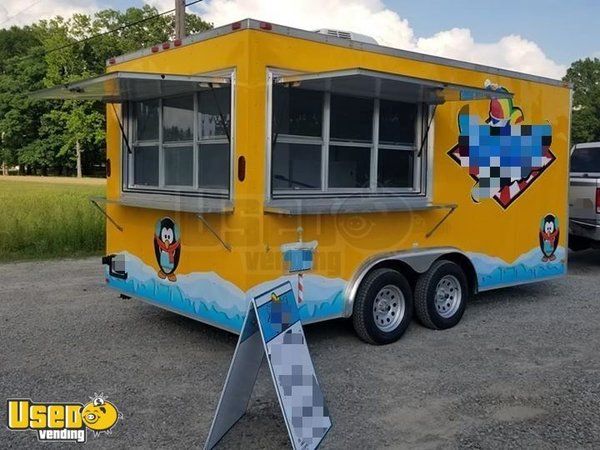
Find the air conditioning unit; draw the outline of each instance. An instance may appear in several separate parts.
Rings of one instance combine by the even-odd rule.
[[[330,36],[348,40],[370,44],[378,45],[378,43],[373,37],[357,33],[345,31],[330,29],[320,29],[316,31],[317,33]]]

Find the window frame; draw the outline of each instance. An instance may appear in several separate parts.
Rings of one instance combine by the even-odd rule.
[[[121,150],[123,166],[122,171],[122,194],[132,194],[180,197],[199,197],[232,200],[234,193],[234,165],[236,118],[236,83],[235,70],[230,70],[226,72],[219,72],[220,75],[231,80],[227,86],[215,88],[219,89],[226,88],[230,89],[230,116],[229,139],[225,136],[206,138],[200,137],[199,99],[200,91],[196,91],[185,94],[152,98],[147,100],[159,100],[159,127],[158,140],[148,141],[137,141],[137,134],[134,102],[125,102],[122,106],[125,132],[127,137],[131,153],[128,152],[128,147],[121,138]],[[181,95],[192,95],[194,107],[193,134],[193,140],[164,142],[163,117],[163,99],[183,96]],[[228,183],[226,188],[211,188],[199,186],[199,174],[200,146],[211,144],[229,144],[229,162]],[[169,148],[185,147],[186,146],[193,146],[193,185],[165,185],[165,155]],[[158,186],[134,185],[134,153],[137,146],[158,146],[159,155],[158,180]]]
[[[380,98],[366,97],[374,102],[373,116],[372,139],[370,143],[338,140],[330,138],[331,118],[331,92],[324,91],[322,133],[321,137],[298,136],[281,134],[277,136],[277,143],[299,143],[321,145],[321,189],[282,189],[274,190],[272,185],[273,169],[273,113],[274,83],[276,77],[289,74],[292,72],[267,69],[266,148],[265,197],[267,202],[289,199],[332,198],[367,197],[393,197],[430,199],[432,182],[430,174],[432,163],[431,149],[434,124],[431,126],[420,156],[419,152],[427,124],[433,111],[431,105],[416,102],[417,108],[414,145],[408,145],[379,143],[379,132]],[[361,188],[329,188],[329,150],[330,146],[352,146],[370,149],[370,166],[369,187]],[[409,187],[378,187],[378,162],[380,149],[389,149],[414,152],[413,185]]]

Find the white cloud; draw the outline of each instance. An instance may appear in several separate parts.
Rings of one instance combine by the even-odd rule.
[[[395,12],[387,8],[378,0],[279,0],[275,1],[267,0],[206,0],[198,5],[204,19],[214,23],[218,26],[244,18],[250,17],[299,28],[311,30],[322,28],[332,28],[352,31],[373,36],[382,44],[403,48],[412,47],[414,43],[413,31],[407,20],[403,19]]]
[[[560,78],[566,73],[566,67],[555,62],[548,58],[537,44],[533,42],[516,35],[505,36],[496,42],[486,43],[475,42],[469,30],[456,28],[438,33],[430,37],[415,37],[414,32],[407,20],[401,18],[399,14],[389,9],[379,0],[206,0],[198,5],[198,10],[205,20],[212,22],[217,26],[250,17],[305,29],[333,28],[370,35],[383,45],[457,59],[555,78]]]
[[[476,42],[469,29],[455,28],[439,32],[429,37],[417,37],[408,21],[385,6],[382,0],[206,0],[191,7],[192,11],[199,12],[203,18],[219,26],[249,17],[309,30],[324,28],[334,28],[373,36],[382,45],[431,54],[560,79],[566,73],[566,67],[548,58],[537,44],[517,35],[508,35],[495,42],[486,43]],[[0,28],[15,24],[20,25],[57,15],[68,16],[75,12],[93,12],[101,7],[96,0],[45,0],[39,1],[29,8],[20,0],[2,0],[0,7]],[[173,0],[146,0],[161,11],[173,9]],[[6,20],[21,11],[16,17]]]
[[[49,19],[59,15],[64,17],[68,17],[75,13],[89,13],[93,12],[99,8],[95,0],[80,0],[76,2],[68,0],[37,0],[26,2],[22,0],[2,0],[0,4],[0,28],[8,28],[13,25],[22,26],[43,19]]]
[[[493,43],[479,43],[475,42],[469,29],[463,29],[455,28],[450,30],[440,32],[429,38],[419,38],[416,43],[417,50],[425,53],[489,65],[513,70],[556,78],[560,78],[566,73],[566,67],[555,62],[548,58],[537,44],[517,35],[511,35],[503,37],[498,41]]]

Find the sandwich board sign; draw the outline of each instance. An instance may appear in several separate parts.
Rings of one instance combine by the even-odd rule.
[[[293,449],[305,450],[316,449],[332,426],[331,421],[320,386],[317,380],[300,319],[300,315],[292,287],[289,281],[253,298],[250,303],[206,444],[204,449],[212,449],[246,412],[258,372],[265,354]]]

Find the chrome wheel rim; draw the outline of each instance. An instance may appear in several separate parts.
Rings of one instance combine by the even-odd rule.
[[[378,291],[373,304],[373,318],[378,329],[384,332],[389,332],[395,329],[403,319],[405,312],[405,298],[400,289],[394,285],[387,285]]]
[[[436,287],[435,296],[435,305],[437,313],[443,318],[450,318],[457,312],[461,304],[462,298],[462,291],[460,283],[456,277],[452,275],[446,275],[441,278]]]

